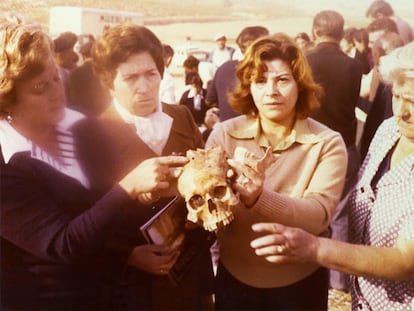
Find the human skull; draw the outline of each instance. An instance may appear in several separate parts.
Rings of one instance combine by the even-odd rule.
[[[186,199],[188,214],[187,219],[192,222],[202,224],[205,229],[209,231],[214,231],[220,226],[224,226],[230,223],[233,219],[233,208],[239,202],[238,197],[233,191],[231,187],[231,183],[228,177],[228,173],[230,169],[225,152],[220,146],[214,148],[191,150],[187,151],[187,157],[189,161],[184,167],[182,172],[178,179],[177,185],[179,193]]]

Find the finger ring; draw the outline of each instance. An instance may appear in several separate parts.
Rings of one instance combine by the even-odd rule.
[[[276,248],[276,250],[278,254],[282,254],[284,251],[284,246],[282,245],[277,245]]]
[[[242,185],[246,185],[250,182],[249,178],[245,177],[247,176],[243,176],[240,178],[240,182]]]

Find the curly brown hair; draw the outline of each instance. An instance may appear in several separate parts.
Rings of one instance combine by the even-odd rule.
[[[10,112],[10,107],[16,102],[16,91],[15,87],[16,81],[30,78],[35,76],[42,72],[45,68],[47,60],[53,55],[53,43],[50,37],[36,24],[22,24],[14,22],[2,22],[0,24],[0,119],[4,119]]]
[[[117,69],[119,65],[127,60],[133,54],[144,52],[148,52],[152,57],[162,78],[164,72],[163,45],[155,34],[145,27],[133,24],[120,24],[106,30],[100,39],[96,41],[92,50],[93,67],[95,72],[105,87],[113,90],[113,82],[115,78]]]
[[[299,92],[296,107],[297,117],[303,119],[309,116],[311,111],[319,107],[319,100],[322,90],[320,86],[314,82],[310,68],[302,51],[288,35],[282,33],[278,33],[273,35],[260,38],[251,45],[247,50],[243,59],[238,65],[236,74],[238,78],[239,82],[234,90],[229,95],[229,100],[233,109],[243,114],[248,114],[257,115],[258,111],[253,99],[250,88],[252,82],[257,82],[262,78],[267,69],[265,62],[277,59],[284,61],[289,64],[294,78],[298,86]]]

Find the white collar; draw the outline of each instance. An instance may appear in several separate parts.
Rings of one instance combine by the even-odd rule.
[[[114,106],[120,116],[126,123],[134,125],[137,135],[156,153],[160,156],[167,142],[173,121],[172,117],[162,111],[162,105],[160,101],[155,112],[149,115],[144,117],[137,116],[132,114],[126,109],[114,98],[113,100]]]
[[[7,164],[12,156],[16,153],[20,152],[31,151],[33,146],[33,142],[21,134],[12,126],[5,120],[0,120],[0,140],[1,150],[5,163]],[[57,124],[57,128],[61,129],[66,131],[74,124],[85,117],[82,113],[66,108],[65,109],[65,115],[64,119]]]
[[[130,124],[134,124],[134,117],[136,117],[132,114],[126,109],[114,98],[113,101],[114,106],[116,111],[118,112],[120,116],[126,123]]]
[[[197,95],[201,95],[196,93],[196,89],[193,87],[190,88],[190,89],[187,97],[190,98],[192,98],[196,96]]]

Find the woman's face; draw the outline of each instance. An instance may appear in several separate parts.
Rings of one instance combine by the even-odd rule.
[[[298,97],[298,86],[292,74],[290,67],[286,62],[279,59],[276,59],[271,61],[265,61],[268,70],[265,72],[263,77],[256,82],[252,82],[250,88],[253,99],[258,110],[261,120],[265,120],[284,125],[291,125],[295,118],[296,110],[295,108]]]
[[[161,80],[161,76],[151,55],[147,52],[141,52],[130,56],[127,60],[118,66],[115,77],[111,94],[119,103],[132,114],[141,117],[146,116],[152,113],[156,110],[159,103],[159,89]]]
[[[393,88],[393,98],[392,102],[393,106],[393,112],[395,117],[401,134],[410,140],[414,142],[414,80],[406,80],[406,82],[400,83],[394,83]]]
[[[12,109],[11,114],[13,118],[13,124],[17,125],[20,124],[34,128],[43,128],[55,125],[64,118],[65,113],[64,109],[65,105],[63,84],[59,76],[55,62],[51,56],[46,62],[45,70],[38,75],[28,79],[16,81],[16,102]]]

